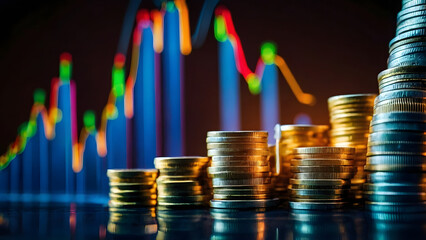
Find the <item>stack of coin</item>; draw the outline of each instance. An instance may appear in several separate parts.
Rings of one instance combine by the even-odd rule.
[[[355,149],[344,147],[305,147],[294,149],[294,155],[291,161],[291,169],[293,176],[290,180],[290,206],[292,209],[307,210],[319,210],[338,209],[348,205],[350,188],[350,179],[354,176],[356,169],[354,161]]]
[[[288,200],[288,186],[291,175],[290,168],[290,162],[292,158],[293,150],[298,147],[327,146],[328,144],[328,133],[329,127],[325,125],[281,125],[277,124],[275,128],[275,136],[276,141],[275,150],[276,151],[275,155],[280,164],[280,170],[278,175],[272,178],[275,192],[278,197],[283,201]],[[275,165],[271,165],[273,173],[277,171]]]
[[[426,19],[426,2],[419,0],[403,0],[402,9],[397,16],[397,21],[396,36],[389,44],[390,48],[389,51],[390,55],[388,61],[388,67],[390,68],[400,66],[408,66],[412,65],[421,66],[426,66]]]
[[[330,134],[330,142],[331,146],[344,147],[352,147],[356,149],[355,158],[355,164],[357,168],[357,172],[353,179],[351,179],[351,193],[355,205],[360,204],[363,196],[363,185],[365,181],[365,175],[364,168],[366,161],[367,145],[369,133],[369,128],[373,113],[374,101],[376,94],[352,94],[348,95],[344,95],[334,96],[328,99],[328,105],[330,116],[331,129]]]
[[[114,211],[115,209],[130,208],[140,208],[144,207],[155,206],[157,201],[156,188],[155,181],[159,172],[155,169],[108,169],[107,174],[109,178],[110,192],[109,194],[110,198],[109,204],[110,210]]]
[[[155,166],[159,171],[159,176],[157,179],[157,187],[158,195],[157,199],[159,207],[168,208],[182,208],[198,206],[207,206],[210,198],[210,191],[208,190],[207,167],[209,163],[209,159],[206,157],[157,157],[154,161]]]
[[[144,209],[139,209],[136,211],[127,210],[123,209],[120,211],[109,211],[109,219],[107,227],[108,232],[114,235],[117,235],[129,237],[130,240],[137,237],[142,238],[155,235],[157,232],[157,224],[155,218],[155,208],[146,208]]]
[[[211,207],[216,208],[233,208],[237,209],[246,208],[263,208],[276,206],[279,200],[272,198],[271,191],[271,172],[269,164],[269,153],[267,141],[268,133],[261,131],[210,131],[207,135],[206,143],[207,141],[208,156],[212,158],[211,166],[207,169],[212,179],[213,189],[213,199],[210,203]]]
[[[367,157],[367,164],[365,168],[369,173],[364,189],[367,208],[375,212],[413,212],[426,211],[426,156],[426,87],[404,87],[405,84],[415,82],[426,82],[426,66],[406,66],[384,70],[378,76],[379,80],[380,94],[375,100],[374,115],[371,123]],[[391,90],[382,91],[385,86],[393,86]]]

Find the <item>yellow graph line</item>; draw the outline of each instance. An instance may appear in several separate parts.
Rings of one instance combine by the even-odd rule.
[[[316,101],[315,96],[311,95],[313,94],[304,93],[300,87],[294,76],[290,70],[284,59],[280,56],[276,55],[275,59],[275,63],[276,65],[280,70],[287,82],[290,87],[290,88],[297,99],[300,103],[312,106],[313,105],[314,105]]]

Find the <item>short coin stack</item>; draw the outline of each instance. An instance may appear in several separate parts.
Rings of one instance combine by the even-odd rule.
[[[293,176],[290,180],[290,208],[302,210],[321,210],[338,209],[347,206],[349,200],[348,196],[350,189],[350,180],[354,175],[356,171],[354,160],[355,149],[343,147],[306,147],[294,149],[294,155],[291,161],[291,169]]]
[[[210,160],[206,157],[157,157],[154,161],[155,166],[159,171],[159,177],[157,178],[158,206],[164,208],[184,208],[198,206],[207,206],[210,198],[210,193],[208,190],[207,167]]]
[[[159,172],[155,169],[108,169],[107,174],[109,178],[110,191],[109,195],[110,199],[109,203],[110,211],[120,210],[124,208],[129,208],[131,209],[155,206],[157,202],[156,187],[155,181]]]
[[[207,135],[206,143],[207,141],[208,156],[212,158],[211,167],[208,168],[209,175],[211,176],[213,185],[213,199],[210,203],[211,207],[216,208],[231,208],[235,209],[248,208],[264,208],[276,206],[279,199],[273,199],[271,191],[271,172],[268,159],[269,153],[267,141],[268,133],[261,131],[210,131]]]
[[[363,196],[363,185],[365,181],[365,176],[364,167],[366,162],[367,144],[368,140],[370,123],[373,114],[374,100],[377,95],[375,94],[352,94],[348,95],[342,95],[330,97],[328,100],[328,105],[330,116],[331,129],[330,134],[330,140],[331,146],[344,147],[352,147],[356,149],[355,158],[355,164],[357,168],[357,173],[351,181],[351,195],[356,205],[360,204]]]
[[[379,81],[380,95],[375,99],[374,115],[371,123],[370,134],[368,145],[367,164],[365,168],[369,173],[364,190],[366,202],[366,207],[374,212],[419,212],[426,211],[426,134],[426,87],[416,87],[405,85],[406,83],[425,82],[426,78],[426,66],[407,66],[387,69],[381,72],[378,77]]]
[[[426,2],[417,0],[410,1],[408,0],[402,0],[402,9],[397,16],[397,22],[396,37],[390,41],[389,45],[390,47],[389,51],[390,55],[388,61],[388,67],[391,68],[399,66],[408,66],[412,65],[421,66],[426,66],[426,19]]]
[[[328,133],[329,127],[326,125],[281,125],[277,124],[275,128],[275,135],[276,143],[275,147],[276,151],[276,159],[280,161],[281,170],[279,175],[272,178],[276,195],[282,200],[288,200],[288,186],[291,175],[290,168],[290,163],[293,154],[293,150],[298,147],[327,146],[328,144]],[[273,173],[276,171],[275,166],[271,165]]]

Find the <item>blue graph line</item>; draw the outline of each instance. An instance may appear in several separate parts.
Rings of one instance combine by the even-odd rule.
[[[269,145],[275,143],[274,136],[274,128],[277,123],[279,123],[279,98],[278,79],[278,75],[277,68],[275,64],[267,64],[264,66],[264,70],[261,82],[261,89],[262,87],[261,96],[261,123],[262,129],[268,131],[269,135],[268,140]]]

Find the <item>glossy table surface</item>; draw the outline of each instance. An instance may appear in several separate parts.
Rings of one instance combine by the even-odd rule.
[[[264,211],[235,211],[208,209],[164,210],[144,209],[134,212],[121,212],[110,213],[108,208],[105,204],[69,203],[62,203],[0,202],[0,239],[408,239],[426,239],[426,214],[422,213],[405,215],[397,214],[374,214],[356,209],[336,212],[300,211],[281,209],[276,209]]]

